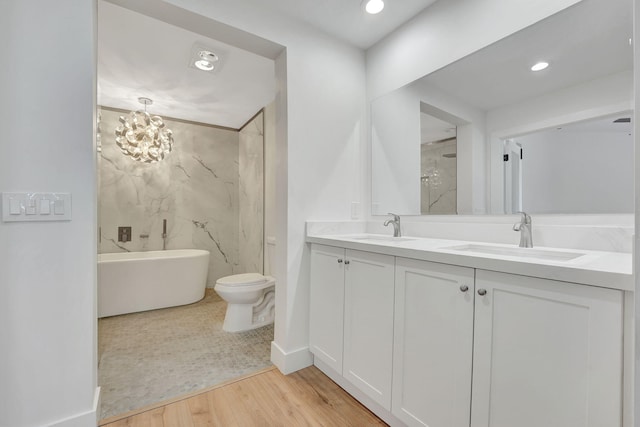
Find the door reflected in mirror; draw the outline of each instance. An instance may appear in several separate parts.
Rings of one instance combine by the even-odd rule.
[[[505,203],[506,214],[521,211],[553,214],[562,212],[608,214],[634,212],[633,164],[634,148],[632,133],[631,111],[561,126],[504,140],[504,159]]]

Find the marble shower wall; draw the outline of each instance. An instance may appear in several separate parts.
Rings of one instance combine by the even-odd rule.
[[[421,214],[457,214],[457,141],[454,139],[449,141],[440,143],[424,144],[421,145]]]
[[[264,112],[261,112],[241,129],[239,135],[239,272],[256,272],[263,273],[264,269],[263,257],[264,237]]]
[[[123,155],[115,143],[114,131],[118,124],[118,118],[122,113],[103,108],[101,112],[101,135],[102,151],[99,160],[100,177],[99,210],[101,233],[100,252],[146,251],[162,249],[162,219],[167,219],[167,249],[194,248],[209,250],[211,254],[208,281],[208,286],[213,286],[218,278],[239,272],[238,240],[239,220],[239,135],[236,131],[179,121],[165,120],[167,127],[172,130],[175,142],[173,151],[164,161],[154,164],[146,164],[135,161]],[[117,241],[117,226],[132,226],[132,241],[125,243]]]

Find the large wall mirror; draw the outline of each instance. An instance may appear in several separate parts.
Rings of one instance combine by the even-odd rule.
[[[632,35],[632,0],[583,0],[577,4],[410,84],[374,100],[371,106],[372,132],[372,215],[383,215],[392,212],[406,215],[508,213],[523,210],[532,213],[633,213],[633,148],[632,125],[633,54],[630,42]],[[548,68],[537,71],[530,69],[538,62],[548,62]]]

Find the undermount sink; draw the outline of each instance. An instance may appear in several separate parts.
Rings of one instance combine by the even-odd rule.
[[[379,235],[359,235],[361,236],[356,236],[350,237],[354,240],[371,241],[394,242],[400,242],[416,240],[414,238],[402,237],[385,236]]]
[[[494,255],[511,256],[525,258],[532,258],[551,261],[569,261],[577,258],[585,254],[575,252],[571,252],[560,250],[551,250],[527,248],[500,246],[473,244],[466,244],[457,246],[443,247],[443,249],[465,252],[472,252],[484,254]]]

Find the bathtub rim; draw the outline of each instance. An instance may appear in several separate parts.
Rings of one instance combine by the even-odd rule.
[[[114,252],[98,254],[97,260],[98,264],[105,263],[138,261],[139,262],[166,259],[174,259],[194,257],[205,256],[210,256],[210,251],[201,249],[171,249],[169,250],[139,251],[131,252]]]

